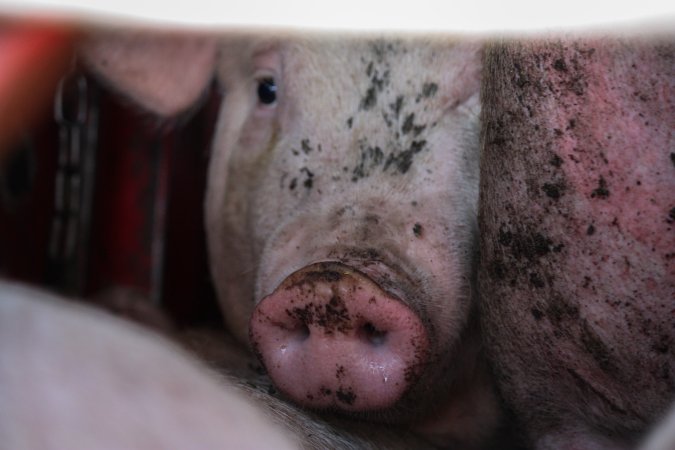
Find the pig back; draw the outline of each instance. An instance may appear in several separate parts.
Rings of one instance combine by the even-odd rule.
[[[487,54],[483,88],[483,136],[480,208],[481,260],[479,272],[483,329],[502,393],[520,418],[533,442],[562,442],[549,437],[567,433],[603,436],[615,443],[630,443],[669,406],[674,393],[675,275],[672,262],[675,246],[674,221],[675,161],[673,133],[674,49],[671,38],[591,38],[511,43],[493,46]]]

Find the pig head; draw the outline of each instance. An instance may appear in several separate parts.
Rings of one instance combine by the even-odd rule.
[[[461,336],[468,326],[477,194],[475,133],[478,93],[477,48],[430,41],[413,46],[395,41],[325,39],[287,44],[259,43],[242,53],[225,51],[237,59],[225,61],[219,74],[227,93],[211,164],[206,212],[213,272],[230,326],[243,340],[250,333],[251,342],[278,386],[293,398],[308,405],[361,411],[389,408],[421,377],[416,389],[428,390],[449,370]],[[274,103],[264,104],[256,91],[264,80],[273,80],[278,90]],[[228,69],[244,66],[243,74]]]
[[[495,403],[481,357],[473,300],[478,186],[478,128],[480,69],[480,44],[447,38],[405,39],[317,36],[225,36],[220,40],[205,36],[178,37],[167,33],[168,41],[151,35],[151,44],[132,45],[140,36],[98,37],[82,50],[91,68],[149,110],[170,115],[186,109],[198,99],[213,71],[225,93],[211,157],[205,211],[212,275],[228,328],[243,343],[248,341],[281,392],[302,406],[339,411],[387,421],[420,421],[423,413],[443,419],[425,424],[428,434],[453,435],[458,430],[476,440],[496,423]]]

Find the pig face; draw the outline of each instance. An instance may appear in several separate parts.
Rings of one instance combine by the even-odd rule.
[[[480,59],[479,45],[442,39],[406,40],[316,38],[311,40],[290,37],[284,40],[229,40],[223,45],[217,72],[225,92],[209,173],[206,214],[212,273],[229,328],[241,341],[249,340],[280,390],[304,406],[352,411],[388,410],[407,409],[434,393],[443,392],[466,371],[476,351],[470,317],[477,199],[477,126]]]

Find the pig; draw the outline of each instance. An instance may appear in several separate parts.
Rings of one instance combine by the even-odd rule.
[[[489,407],[489,387],[481,373],[471,278],[476,231],[478,101],[481,48],[475,43],[441,39],[408,42],[396,39],[321,38],[309,36],[279,42],[265,39],[223,48],[218,74],[226,95],[209,170],[206,222],[213,275],[230,329],[242,340],[248,338],[276,386],[290,399],[309,408],[336,410],[398,422],[439,414],[441,405],[451,415],[475,401]],[[273,102],[263,94],[270,83],[277,91]]]
[[[672,34],[651,36],[564,36],[494,43],[485,53],[482,94],[482,141],[479,221],[480,225],[479,305],[485,344],[501,394],[518,421],[531,449],[634,449],[644,432],[664,414],[675,398],[675,229],[675,138],[675,41]]]
[[[267,387],[208,367],[177,345],[158,334],[94,308],[41,291],[12,283],[0,282],[0,440],[3,448],[18,450],[53,449],[191,449],[254,449],[385,448],[402,449],[409,448],[432,449],[432,445],[404,429],[394,430],[383,427],[335,421],[331,424],[271,396]]]
[[[435,443],[466,448],[480,446],[494,431],[499,419],[498,404],[482,352],[476,309],[475,269],[477,236],[479,97],[482,45],[477,39],[437,37],[229,34],[222,37],[125,31],[100,34],[81,49],[88,66],[108,84],[148,110],[166,116],[178,114],[198,102],[213,72],[224,93],[209,166],[205,219],[212,276],[229,331],[256,354],[284,399],[308,409],[394,424],[410,424]]]

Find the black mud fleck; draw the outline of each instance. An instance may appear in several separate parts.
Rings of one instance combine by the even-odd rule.
[[[598,181],[598,187],[592,191],[591,196],[592,198],[596,198],[605,199],[609,197],[610,193],[610,192],[607,188],[607,184],[605,179],[601,176]]]
[[[498,235],[498,242],[503,246],[509,246],[511,243],[513,239],[513,234],[506,228],[504,224],[503,223],[499,230]]]
[[[664,335],[660,337],[658,341],[654,342],[652,345],[652,350],[659,354],[666,354],[668,353],[670,348],[669,345],[669,337],[665,335]]]
[[[346,308],[344,300],[338,296],[334,296],[327,304],[319,304],[309,303],[301,307],[295,307],[290,309],[286,309],[286,314],[293,319],[306,326],[311,325],[315,325],[321,327],[328,336],[336,332],[345,333],[352,328],[350,315]]]
[[[552,322],[559,324],[562,321],[576,321],[579,316],[579,310],[577,306],[569,304],[568,302],[559,297],[555,297],[549,302],[546,313]]]
[[[412,114],[407,115],[401,128],[401,130],[404,135],[408,133],[413,129],[414,119],[415,116],[414,113],[410,113]]]
[[[412,113],[407,115],[401,128],[402,135],[406,135],[412,131],[413,137],[417,137],[426,127],[426,125],[417,125],[414,123],[415,115],[416,114]]]
[[[566,72],[567,70],[567,66],[564,60],[565,59],[559,58],[554,61],[553,66],[554,69],[561,72]]]
[[[373,70],[373,61],[370,61],[366,69],[366,74],[369,78],[372,74]]]
[[[555,200],[559,199],[562,195],[564,190],[564,186],[559,183],[546,183],[542,186],[542,190],[543,190],[547,196]]]
[[[584,321],[581,332],[581,340],[584,346],[598,364],[603,371],[613,373],[616,369],[611,357],[611,353],[606,345]]]
[[[352,171],[352,177],[350,181],[355,182],[370,175],[373,169],[374,169],[382,164],[384,157],[384,153],[379,146],[368,146],[361,142],[360,147],[360,159]]]
[[[347,388],[345,391],[342,387],[337,391],[336,392],[336,396],[339,401],[348,405],[352,405],[356,399],[356,395],[351,388]]]
[[[332,390],[324,386],[321,386],[319,392],[320,390],[321,395],[325,396],[329,396],[332,395]]]
[[[429,82],[422,85],[422,90],[420,94],[416,96],[416,102],[419,103],[422,99],[426,99],[432,97],[437,93],[438,89],[438,84],[433,82]]]
[[[514,71],[512,79],[514,85],[521,89],[530,84],[530,81],[524,71],[522,67],[518,62],[514,62]]]
[[[333,296],[325,306],[324,311],[325,317],[319,319],[319,324],[326,327],[337,326],[341,326],[345,322],[349,321],[350,319],[344,300],[338,296]]]
[[[498,238],[498,243],[503,246],[510,248],[512,256],[517,259],[535,260],[548,254],[554,247],[552,240],[538,232],[528,233],[516,233],[509,231],[505,224],[502,224],[499,231]]]
[[[377,101],[377,95],[375,87],[371,86],[366,92],[365,96],[361,100],[360,109],[366,111],[372,109],[375,105]]]
[[[308,154],[313,150],[310,144],[310,143],[309,139],[304,139],[301,141],[301,145],[302,151],[306,154]]]
[[[588,276],[584,276],[583,278],[584,280],[582,284],[583,289],[584,288],[588,288],[590,285],[592,281],[591,277]]]
[[[300,171],[305,173],[306,177],[306,178],[303,183],[304,187],[308,189],[311,189],[313,185],[314,173],[311,171],[306,167],[301,167]]]
[[[529,278],[530,284],[536,288],[542,288],[546,285],[544,281],[538,273],[534,272],[533,272],[529,274]]]
[[[534,320],[541,320],[544,315],[540,310],[536,308],[532,308],[531,311],[532,316],[536,319]]]
[[[498,260],[495,260],[490,263],[488,270],[492,277],[499,280],[503,280],[506,276],[506,268],[504,265],[504,263]]]
[[[413,141],[409,148],[396,154],[389,154],[382,171],[386,171],[390,167],[394,167],[400,174],[404,174],[409,170],[413,163],[414,156],[426,148],[426,139],[421,141]]]
[[[438,84],[432,82],[430,83],[426,83],[423,85],[422,92],[423,97],[427,98],[435,95],[438,90]]]
[[[394,103],[390,104],[390,107],[396,118],[398,119],[403,103],[404,97],[399,95],[396,99]]]
[[[554,154],[550,161],[550,164],[557,168],[561,167],[563,160],[561,157],[556,154]]]
[[[382,257],[377,249],[373,248],[354,248],[344,253],[336,254],[332,252],[329,253],[328,257],[337,257],[341,259],[357,259],[365,261],[382,261]]]

